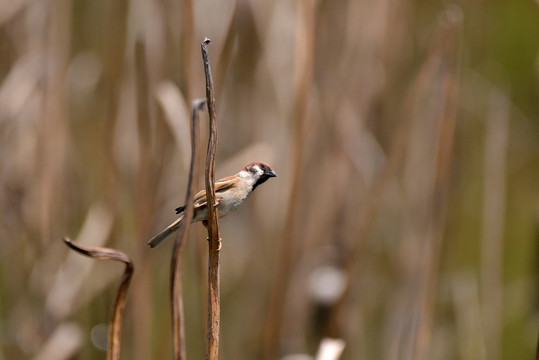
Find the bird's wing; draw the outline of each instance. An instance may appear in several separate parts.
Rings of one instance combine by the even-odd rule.
[[[235,176],[230,176],[218,180],[215,184],[215,190],[216,192],[220,192],[224,191],[228,189],[237,183],[239,177]]]
[[[237,181],[237,177],[233,176],[229,176],[231,177],[226,177],[218,180],[215,184],[215,193],[223,192],[227,190],[233,186]],[[206,206],[207,203],[206,198],[206,190],[201,190],[195,195],[194,200],[194,208],[197,209]]]

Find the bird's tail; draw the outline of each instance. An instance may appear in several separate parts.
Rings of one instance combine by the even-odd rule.
[[[179,228],[181,224],[183,219],[183,215],[182,214],[179,218],[162,231],[151,239],[149,240],[148,245],[152,248],[156,247]]]

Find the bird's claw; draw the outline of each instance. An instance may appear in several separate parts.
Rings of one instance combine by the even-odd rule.
[[[217,251],[220,251],[222,247],[222,240],[220,237],[218,240],[218,246]],[[207,236],[207,241],[210,242],[210,238],[208,237]]]

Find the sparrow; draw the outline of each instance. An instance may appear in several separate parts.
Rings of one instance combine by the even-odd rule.
[[[252,162],[235,175],[219,179],[215,184],[216,208],[217,206],[219,218],[226,216],[241,206],[254,190],[257,187],[265,182],[272,177],[277,177],[277,175],[268,164],[261,162]],[[181,226],[184,216],[186,204],[175,209],[179,215],[178,219],[150,240],[147,244],[152,248],[157,246],[174,232]],[[206,226],[208,218],[206,195],[206,191],[202,190],[194,196],[194,213],[192,223],[202,221]]]

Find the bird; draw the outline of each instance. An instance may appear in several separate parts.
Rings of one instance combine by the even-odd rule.
[[[241,171],[234,175],[220,179],[215,184],[215,188],[216,206],[218,210],[218,214],[220,218],[226,216],[235,210],[238,209],[257,187],[273,177],[277,177],[276,172],[267,164],[263,162],[257,161],[247,164]],[[175,209],[179,217],[171,224],[159,233],[149,240],[148,245],[152,248],[156,247],[173,233],[181,227],[185,214],[186,204]],[[206,196],[206,191],[201,189],[194,197],[194,213],[192,223],[202,221],[204,225],[207,225],[208,216]]]

